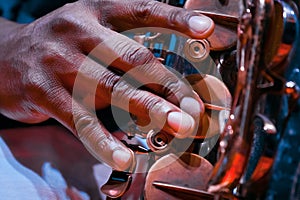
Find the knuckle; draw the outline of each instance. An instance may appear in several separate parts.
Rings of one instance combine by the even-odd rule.
[[[100,90],[100,91],[105,93],[104,96],[109,97],[111,96],[113,92],[118,86],[116,86],[120,79],[120,77],[109,71],[103,71],[101,75],[102,79],[101,77],[100,84],[99,83],[98,87]]]
[[[139,20],[147,22],[147,21],[151,20],[151,17],[156,14],[159,14],[160,10],[160,7],[158,2],[154,1],[140,1],[136,7],[136,13],[134,13],[135,15]]]
[[[25,90],[27,94],[31,94],[27,96],[29,97],[31,101],[35,102],[39,102],[43,101],[48,102],[50,98],[51,99],[60,95],[60,91],[61,91],[59,86],[56,82],[51,76],[51,73],[46,75],[44,72],[38,72],[34,70],[29,70],[25,81],[24,79]]]
[[[86,21],[82,17],[80,20],[72,19],[75,17],[70,17],[68,16],[67,18],[63,18],[59,23],[55,24],[51,27],[55,37],[56,36],[62,38],[64,43],[71,44],[75,47],[79,48],[86,51],[86,53],[89,53],[95,46],[101,42],[101,40],[98,34],[99,30],[98,29],[98,25],[94,20]]]
[[[148,93],[148,95],[147,96],[147,92],[143,91],[143,92],[134,93],[132,100],[136,105],[134,105],[140,107],[139,110],[142,110],[146,112],[146,114],[150,114],[157,115],[166,114],[169,109],[168,103],[163,99],[155,95]]]
[[[155,112],[158,110],[162,110],[159,108],[161,108],[163,103],[162,99],[158,98],[154,98],[150,96],[145,97],[147,98],[143,98],[140,100],[142,103],[143,106],[144,104],[145,109],[150,111],[151,112],[157,113]]]
[[[129,57],[132,61],[132,62],[137,64],[138,65],[139,65],[151,62],[152,61],[154,61],[154,57],[153,56],[147,49],[143,47],[140,47],[133,50],[134,51],[129,52]]]
[[[64,71],[68,69],[73,69],[77,63],[81,63],[82,61],[82,57],[79,51],[73,49],[69,49],[63,44],[53,41],[45,41],[42,43],[35,43],[31,45],[31,47],[32,53],[37,54],[36,58],[35,58],[37,63],[41,65],[42,68],[47,69],[47,68],[52,71],[60,71],[60,72]]]
[[[56,43],[51,42],[47,42],[43,45],[44,47],[44,49],[41,49],[43,52],[41,56],[41,64],[45,66],[61,65],[63,60],[64,62],[66,57],[67,59],[67,57],[64,52]]]
[[[185,10],[176,8],[172,8],[169,13],[168,18],[168,25],[171,27],[176,27],[177,29],[182,27],[183,26],[178,26],[182,23],[187,23],[189,16],[190,18],[190,13]]]
[[[42,72],[38,72],[34,70],[29,70],[27,76],[25,81],[24,79],[24,84],[27,90],[32,91],[32,90],[37,91],[44,91],[44,89],[46,85],[46,80],[43,73]]]
[[[91,115],[81,113],[83,114],[78,115],[76,120],[73,121],[75,121],[75,125],[77,136],[82,143],[88,148],[95,157],[101,160],[105,159],[105,155],[110,152],[114,145],[113,143],[114,141],[113,137],[109,134],[109,132],[103,130],[96,116],[94,117]],[[105,152],[104,154],[102,153]]]
[[[163,81],[162,80],[163,86],[162,84],[163,88],[164,94],[168,94],[172,92],[173,93],[177,93],[180,89],[181,87],[180,82],[179,80],[172,77],[165,77]]]
[[[142,65],[144,64],[148,64],[152,62],[156,62],[156,60],[153,55],[149,52],[147,48],[141,46],[139,47],[132,48],[124,55],[124,59],[128,61],[128,62],[133,64],[136,66]]]
[[[180,80],[172,78],[168,78],[164,80],[163,88],[162,89],[164,97],[173,103],[177,105],[179,105],[180,100],[187,94],[184,93],[187,93],[183,84]]]
[[[149,97],[144,98],[142,102],[143,107],[144,105],[144,110],[146,110],[146,113],[150,118],[152,122],[153,123],[164,124],[167,117],[167,114],[172,110],[173,110],[172,106],[171,106],[164,100],[160,98],[152,98],[148,96]],[[152,121],[153,120],[155,121]]]
[[[76,31],[78,30],[78,27],[80,27],[78,23],[78,20],[75,20],[73,16],[65,13],[61,13],[56,17],[52,19],[49,23],[50,30],[54,33],[57,34],[63,34]]]
[[[49,20],[48,25],[48,26],[52,32],[57,34],[62,33],[72,33],[76,32],[79,33],[84,32],[85,29],[87,29],[87,25],[91,25],[96,20],[91,20],[95,18],[95,17],[87,11],[85,7],[78,7],[79,4],[74,3],[70,3],[65,5],[59,9],[52,13],[51,20]],[[79,10],[82,12],[75,12]]]
[[[114,83],[112,94],[112,104],[119,106],[123,108],[126,108],[127,105],[125,104],[130,104],[133,98],[136,94],[136,89],[133,88],[128,85],[127,82],[123,81],[124,80],[119,80]]]
[[[93,49],[103,41],[99,38],[99,35],[96,35],[92,33],[88,33],[89,36],[87,37],[82,34],[78,37],[76,39],[76,44],[75,44],[78,48],[79,50],[85,54],[89,54]],[[93,32],[97,32],[95,31],[90,31]]]
[[[97,133],[97,128],[99,125],[98,120],[94,117],[91,116],[86,113],[76,113],[78,114],[74,114],[74,124],[77,135],[80,139],[85,140],[89,140],[89,137],[93,137],[93,134]]]

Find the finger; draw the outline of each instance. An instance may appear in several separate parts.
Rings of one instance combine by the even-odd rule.
[[[121,71],[126,73],[123,77],[124,79],[135,80],[141,83],[152,91],[160,95],[169,101],[178,106],[183,110],[191,115],[195,118],[199,118],[199,115],[203,114],[204,106],[199,97],[193,91],[191,86],[181,80],[173,73],[163,66],[153,55],[147,48],[135,42],[128,38],[113,31],[105,29],[105,33],[101,40],[102,42],[93,49],[90,54],[93,59],[100,60],[108,66],[113,66],[117,71]],[[98,33],[102,29],[100,26]]]
[[[127,148],[118,140],[112,136],[98,120],[95,113],[87,109],[78,103],[71,96],[67,91],[57,84],[53,86],[51,90],[46,93],[40,100],[45,101],[46,105],[45,109],[48,115],[57,120],[61,123],[76,135],[92,155],[99,160],[104,162],[114,168],[114,169],[123,171],[129,169],[133,163],[134,157],[132,152]]]
[[[162,130],[179,138],[184,138],[193,134],[196,126],[195,121],[190,115],[183,111],[173,104],[156,95],[152,93],[134,88],[125,81],[121,79],[115,83],[112,92],[112,99],[111,104],[117,106],[133,114],[140,120],[148,120],[149,123],[139,128],[148,131],[152,129],[158,130]],[[115,115],[117,117],[119,116]]]
[[[107,66],[112,65],[118,70],[121,71],[126,72],[136,80],[143,84],[147,84],[148,88],[162,96],[179,107],[183,110],[191,115],[196,119],[204,112],[204,105],[197,95],[194,94],[191,87],[187,85],[180,80],[172,73],[163,66],[153,55],[150,51],[143,46],[120,34],[99,25],[97,21],[92,18],[89,22],[89,28],[83,25],[82,34],[76,34],[77,38],[70,38],[75,41],[80,51],[87,54],[90,52],[91,56]],[[115,3],[118,1],[112,1]],[[79,60],[77,58],[73,60]]]
[[[214,26],[213,21],[209,18],[203,15],[190,11],[180,8],[171,6],[157,1],[151,0],[136,0],[132,1],[113,1],[108,5],[104,4],[108,14],[103,16],[103,13],[99,13],[100,16],[105,18],[104,21],[108,22],[113,29],[119,31],[124,31],[130,29],[142,27],[163,27],[163,28],[175,30],[190,36],[190,37],[202,39],[207,37],[213,32]],[[100,5],[98,4],[96,7]]]
[[[163,129],[170,134],[172,134],[177,137],[186,137],[193,134],[196,124],[193,118],[173,104],[154,94],[146,91],[137,89],[129,84],[123,77],[118,76],[96,62],[88,58],[83,62],[79,70],[78,76],[76,79],[73,91],[73,96],[78,93],[82,93],[82,91],[76,91],[76,89],[80,89],[82,85],[88,81],[91,85],[89,86],[90,90],[86,90],[85,92],[94,97],[94,102],[91,102],[90,105],[95,105],[103,103],[108,103],[123,109],[135,115],[140,119],[145,119],[151,122],[147,126],[147,130],[155,128]],[[118,120],[118,117],[125,117],[117,114],[114,115],[116,121],[125,121],[122,119]],[[84,77],[89,77],[89,81]],[[98,101],[106,101],[100,103]],[[129,120],[131,116],[127,116]]]

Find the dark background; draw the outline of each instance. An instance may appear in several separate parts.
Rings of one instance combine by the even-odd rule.
[[[278,151],[272,173],[269,188],[267,191],[265,199],[300,199],[300,141],[300,112],[299,108],[300,102],[300,100],[291,116],[278,147]],[[28,23],[67,3],[73,1],[61,0],[62,1],[49,0],[0,0],[0,15],[8,19],[22,23]],[[300,58],[300,53],[299,48],[297,48],[295,55],[292,60],[290,68],[292,69],[287,76],[291,80],[295,81],[300,86],[300,74],[299,70]],[[20,127],[29,127],[34,125],[17,122],[0,115],[0,129],[4,130],[7,129],[12,129]],[[109,130],[113,130],[115,126],[109,119],[110,111],[109,108],[100,112],[99,111],[99,116],[107,125]],[[33,126],[58,125],[56,121],[52,119],[47,121]],[[183,6],[183,1],[171,1],[175,6]],[[296,47],[300,46],[299,39]],[[299,1],[295,0],[296,4],[299,5]]]

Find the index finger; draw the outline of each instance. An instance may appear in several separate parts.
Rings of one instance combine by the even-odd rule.
[[[99,16],[101,16],[101,21],[107,23],[113,30],[120,31],[124,31],[130,29],[144,27],[160,27],[175,30],[187,35],[193,38],[201,39],[206,38],[213,32],[214,28],[214,22],[210,18],[195,12],[181,8],[176,7],[165,4],[157,1],[149,0],[135,0],[131,1],[109,1],[109,3],[105,3],[101,4],[102,9],[104,5],[106,11],[105,16],[103,13],[99,13]]]

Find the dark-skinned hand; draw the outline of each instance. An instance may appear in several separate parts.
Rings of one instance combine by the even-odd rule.
[[[117,170],[127,170],[131,165],[135,156],[122,143],[111,135],[96,117],[88,100],[95,98],[94,106],[98,109],[104,108],[111,104],[126,110],[141,119],[147,120],[151,116],[151,121],[168,133],[180,138],[184,138],[191,134],[196,126],[196,122],[204,110],[203,103],[190,87],[184,83],[158,61],[148,49],[119,33],[127,30],[144,27],[160,27],[180,32],[192,38],[202,39],[207,37],[212,33],[214,25],[212,20],[196,13],[150,0],[82,0],[64,6],[29,24],[18,24],[0,18],[0,83],[0,113],[12,119],[28,123],[36,123],[44,121],[49,118],[53,118],[60,122],[77,136],[94,156]],[[135,88],[114,71],[129,73],[133,79],[149,87],[148,91]],[[83,84],[76,84],[76,95],[74,95],[74,85],[78,79]],[[96,83],[96,90],[94,90],[93,83]],[[129,106],[122,103],[129,102]],[[105,66],[110,65],[111,70]]]

